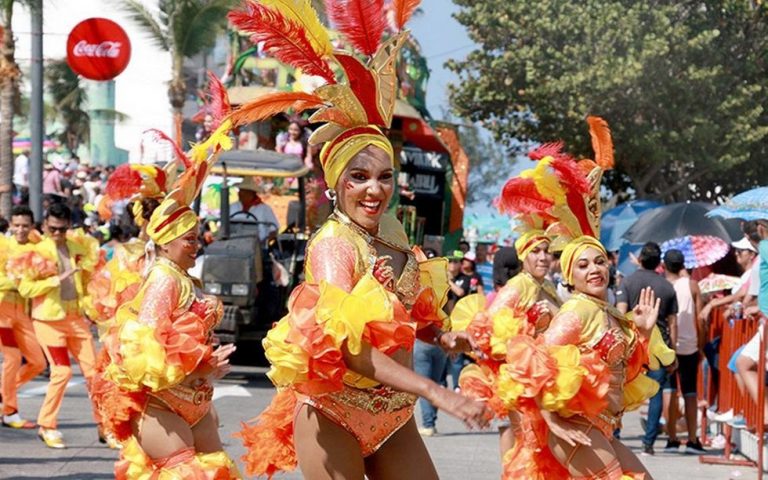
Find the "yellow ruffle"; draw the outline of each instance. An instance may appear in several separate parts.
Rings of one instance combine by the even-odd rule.
[[[494,358],[502,358],[506,356],[507,352],[507,342],[516,335],[520,335],[526,319],[510,308],[504,307],[494,314],[492,318],[493,329],[490,341],[491,353]]]
[[[649,350],[648,354],[649,358],[649,366],[650,370],[655,370],[659,369],[663,366],[669,366],[675,361],[676,357],[675,351],[669,348],[663,340],[658,326],[654,326],[649,342]]]
[[[220,480],[234,480],[242,478],[234,461],[223,451],[196,454],[193,459],[167,468],[159,468],[153,464],[151,460],[141,448],[135,437],[130,437],[123,445],[121,452],[121,458],[116,467],[116,479],[121,480],[181,480],[205,478]]]
[[[317,318],[326,333],[334,339],[337,347],[341,347],[342,343],[346,340],[349,352],[354,355],[360,354],[362,339],[366,324],[373,321],[390,322],[393,318],[393,305],[385,289],[372,275],[366,273],[349,294],[339,287],[326,282],[320,282],[320,297],[317,304]]]
[[[144,387],[157,391],[180,383],[186,375],[181,367],[168,364],[165,350],[155,337],[155,329],[151,326],[142,324],[136,321],[127,321],[121,326],[119,334],[119,353],[122,358],[119,366],[113,362],[108,366],[105,373],[106,377],[125,389],[131,391],[136,391]]]
[[[444,307],[447,302],[450,288],[449,284],[447,259],[442,257],[439,257],[418,262],[419,274],[419,282],[422,290],[431,289],[433,293],[431,309],[431,315],[442,320],[442,328],[445,330],[451,330],[451,320],[444,311]]]
[[[554,383],[544,388],[541,400],[541,407],[547,410],[558,412],[565,416],[569,416],[573,413],[565,410],[566,404],[577,394],[582,384],[583,379],[588,372],[580,363],[581,355],[577,347],[573,345],[566,345],[564,346],[554,346],[550,347],[550,353],[555,360],[558,366],[558,372],[554,379]]]
[[[466,331],[476,314],[484,311],[486,299],[481,293],[475,293],[467,296],[459,300],[456,304],[450,316],[451,324],[451,330],[456,331]]]
[[[653,380],[644,374],[640,374],[633,380],[624,385],[624,389],[623,398],[625,411],[630,411],[638,408],[648,399],[654,396],[660,388],[659,383]]]
[[[390,295],[372,275],[366,273],[349,294],[339,287],[322,281],[319,286],[319,296],[314,305],[302,305],[301,291],[291,299],[289,309],[290,313],[269,331],[262,343],[271,367],[267,375],[276,386],[281,387],[304,383],[309,380],[309,363],[312,357],[329,350],[341,351],[345,341],[350,354],[360,354],[367,323],[373,322],[392,322],[394,318],[394,306]],[[344,382],[358,388],[368,388],[379,383],[350,371],[345,371]],[[288,340],[294,334],[305,337],[317,351],[310,352]],[[317,332],[312,331],[311,325],[297,325],[297,321],[317,322],[326,338],[318,338]],[[300,310],[314,309],[314,318],[304,318],[309,312],[300,312]],[[314,341],[322,342],[315,346]]]
[[[86,234],[82,229],[78,228],[70,232],[67,237],[74,247],[70,253],[74,257],[80,256],[78,267],[87,272],[92,272],[96,270],[100,263],[101,258],[99,244],[98,240],[94,237]]]

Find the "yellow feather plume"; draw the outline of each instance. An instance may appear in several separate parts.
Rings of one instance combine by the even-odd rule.
[[[552,160],[552,157],[545,157],[537,163],[535,168],[526,170],[520,174],[520,177],[533,179],[540,194],[544,197],[552,200],[555,204],[560,205],[564,204],[566,200],[564,190],[560,185],[556,176],[547,171]]]
[[[315,10],[312,6],[309,0],[261,0],[259,3],[271,9],[278,11],[288,18],[296,22],[304,28],[308,39],[317,53],[322,56],[331,55],[334,50],[327,31],[321,23]]]

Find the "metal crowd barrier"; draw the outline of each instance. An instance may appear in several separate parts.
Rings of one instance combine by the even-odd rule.
[[[702,407],[702,417],[701,434],[702,442],[708,443],[707,407],[717,401],[718,413],[723,413],[733,409],[734,415],[743,415],[746,422],[746,428],[757,436],[757,461],[733,458],[733,434],[741,434],[728,423],[723,423],[723,434],[725,438],[725,447],[722,455],[704,455],[699,458],[703,464],[758,465],[758,478],[762,479],[763,454],[765,425],[763,402],[754,403],[748,393],[739,391],[735,374],[728,369],[728,363],[734,353],[757,333],[760,324],[764,322],[764,318],[752,318],[734,319],[725,317],[726,306],[713,309],[707,334],[707,342],[720,338],[718,367],[719,371],[718,385],[714,385],[712,372],[707,376],[706,386],[700,379],[699,398]],[[766,379],[765,357],[766,333],[764,328],[757,369],[758,379]],[[758,381],[758,399],[765,399],[765,381]]]

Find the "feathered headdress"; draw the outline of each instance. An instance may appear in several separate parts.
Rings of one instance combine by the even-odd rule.
[[[154,211],[147,225],[147,233],[156,245],[164,245],[187,232],[197,224],[197,217],[190,206],[199,193],[213,165],[221,152],[232,148],[232,140],[229,135],[233,123],[225,117],[230,113],[228,100],[225,93],[218,94],[214,92],[210,96],[220,95],[221,108],[219,124],[206,140],[193,145],[189,153],[185,153],[173,140],[159,130],[149,130],[156,141],[169,143],[173,148],[177,162],[186,168],[175,180],[160,204]],[[209,87],[213,90],[222,86],[218,79],[212,77]]]
[[[324,123],[309,139],[310,144],[325,143],[320,155],[328,185],[333,187],[347,163],[362,149],[370,145],[378,146],[393,157],[392,146],[381,130],[390,126],[395,106],[397,82],[395,62],[407,35],[402,29],[420,2],[412,0],[394,0],[392,6],[397,32],[383,41],[387,21],[383,0],[326,0],[326,7],[330,20],[359,55],[367,59],[365,63],[352,53],[334,50],[328,33],[319,20],[309,0],[248,0],[242,9],[230,13],[229,19],[236,28],[250,35],[253,42],[263,42],[264,49],[279,60],[301,70],[305,74],[321,77],[327,83],[311,93],[281,92],[265,95],[241,106],[229,116],[235,126],[266,119],[277,113],[292,109],[296,113],[309,109],[319,109],[308,119],[313,123]],[[340,69],[344,76],[337,76],[333,67]]]
[[[529,158],[539,162],[535,167],[524,171],[505,184],[498,200],[499,210],[509,213],[522,223],[527,230],[542,229],[552,240],[551,248],[556,251],[561,250],[568,241],[581,236],[599,237],[601,207],[599,194],[600,182],[604,171],[614,167],[613,145],[608,125],[602,118],[591,116],[586,119],[590,127],[590,132],[595,158],[578,161],[563,151],[563,142],[544,144],[529,153]]]

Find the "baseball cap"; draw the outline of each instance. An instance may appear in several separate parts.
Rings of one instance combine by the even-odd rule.
[[[669,249],[664,255],[664,262],[671,264],[684,264],[685,258],[683,252],[677,249]]]
[[[747,237],[744,237],[739,240],[731,243],[732,247],[736,249],[743,250],[748,250],[757,253],[757,251],[750,241],[749,241]]]
[[[459,261],[463,259],[464,257],[464,253],[460,250],[454,250],[451,254],[447,255],[448,260],[453,261]]]
[[[463,260],[467,260],[472,262],[476,262],[476,254],[473,252],[468,252],[463,255]]]

